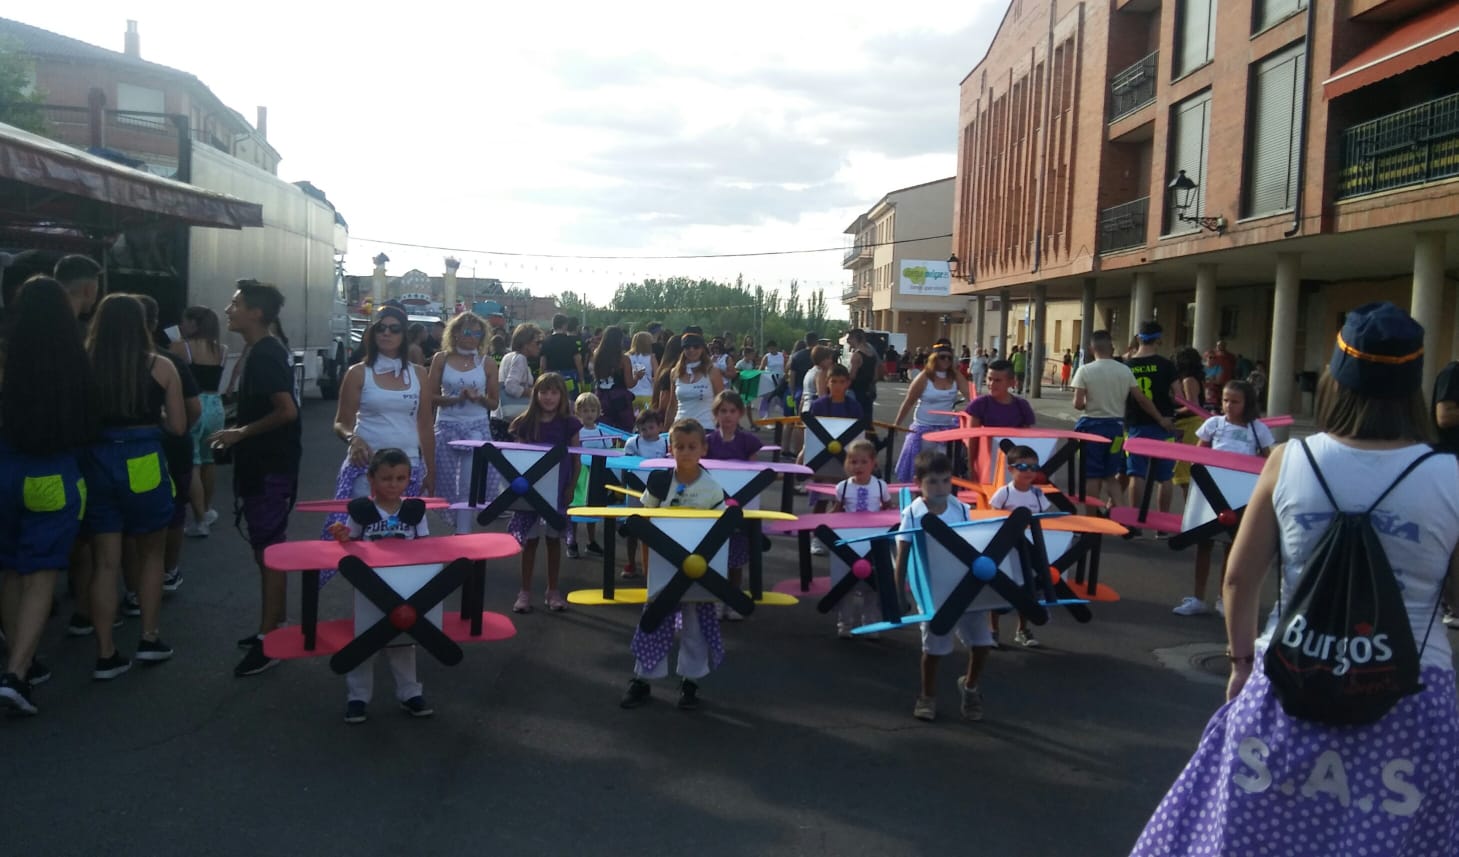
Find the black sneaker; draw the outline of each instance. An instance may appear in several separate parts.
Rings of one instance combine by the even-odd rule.
[[[576,544],[567,544],[565,550],[567,558],[576,559],[580,557],[580,553]]]
[[[127,672],[131,666],[131,660],[123,655],[118,648],[111,657],[97,659],[93,672],[94,679],[101,680],[108,680],[113,679]]]
[[[697,684],[691,680],[686,678],[681,682],[681,689],[677,704],[678,708],[682,710],[693,710],[698,708],[699,702],[697,694],[698,688]]]
[[[250,635],[239,639],[236,644],[238,648],[246,650],[253,648],[261,643],[262,637],[256,634]]]
[[[33,657],[31,666],[27,671],[24,678],[26,682],[33,687],[43,684],[50,680],[53,672],[38,659]]]
[[[647,703],[651,695],[651,687],[647,681],[635,677],[630,682],[620,702],[620,707],[627,709],[639,707]]]
[[[268,657],[264,652],[262,641],[257,641],[237,665],[234,670],[235,677],[245,677],[259,674],[275,666],[279,663],[278,659]]]
[[[31,684],[12,673],[7,673],[0,677],[0,702],[24,714],[33,715],[37,713],[37,709],[31,700]]]
[[[593,541],[587,545],[586,550],[588,553],[601,556],[604,553],[601,547],[597,542]]]
[[[119,614],[130,617],[137,617],[141,616],[141,609],[135,593],[127,592],[124,595],[119,604]]]
[[[430,717],[434,714],[434,710],[425,701],[423,696],[418,695],[400,702],[400,707],[413,717],[422,718]]]
[[[139,661],[154,663],[165,661],[171,658],[174,653],[173,649],[159,638],[153,640],[141,639],[138,644],[135,657]]]
[[[66,631],[68,636],[79,637],[90,635],[94,633],[94,625],[88,617],[78,613],[73,613],[68,623]]]
[[[180,569],[175,569],[165,574],[162,587],[165,592],[174,592],[178,590],[183,580],[183,576]]]
[[[343,718],[345,723],[350,724],[358,724],[366,722],[367,719],[366,702],[358,700],[351,700],[347,702],[346,711]]]

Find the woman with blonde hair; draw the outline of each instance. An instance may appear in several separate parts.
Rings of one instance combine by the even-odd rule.
[[[438,496],[455,503],[467,502],[471,472],[471,450],[451,446],[454,440],[492,440],[490,414],[499,405],[498,366],[482,347],[487,328],[483,319],[471,312],[464,312],[451,319],[443,333],[441,348],[432,358],[426,385],[435,398],[435,483]],[[453,521],[457,534],[471,531],[471,514],[468,509],[445,513]]]
[[[658,362],[653,355],[653,335],[647,331],[640,331],[632,336],[630,351],[628,355],[633,373],[631,391],[634,397],[633,404],[635,414],[651,405],[654,389],[654,381],[658,373]]]
[[[509,351],[503,356],[498,368],[499,404],[493,416],[498,420],[498,441],[511,437],[510,422],[527,410],[535,377],[533,368],[540,358],[545,337],[542,329],[535,324],[528,322],[517,325],[512,334]]]

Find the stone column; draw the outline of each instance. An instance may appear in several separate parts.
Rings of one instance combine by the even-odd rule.
[[[1434,363],[1438,354],[1445,278],[1444,271],[1446,233],[1439,231],[1425,231],[1417,233],[1414,254],[1410,315],[1424,327],[1425,370],[1423,374],[1423,389],[1426,402],[1431,399],[1433,383],[1440,366]]]
[[[1085,278],[1082,283],[1081,304],[1081,321],[1080,340],[1076,345],[1077,358],[1076,362],[1081,366],[1085,362],[1088,345],[1092,332],[1097,329],[1096,314],[1096,286],[1097,282],[1095,278]]]
[[[457,271],[461,264],[459,260],[448,256],[445,260],[445,271],[443,277],[443,309],[445,317],[449,319],[456,315],[457,293]]]
[[[1153,319],[1153,299],[1154,279],[1152,272],[1138,272],[1135,276],[1132,292],[1129,324],[1124,342],[1116,342],[1117,353],[1122,352],[1124,347],[1137,332],[1140,324],[1145,321]]]
[[[974,351],[981,347],[985,347],[986,319],[986,296],[978,295],[976,299],[975,320],[975,332],[974,343],[972,347]]]
[[[1000,319],[998,335],[998,342],[999,358],[1006,358],[1010,352],[1009,341],[1009,335],[1011,312],[1011,293],[1008,288],[999,289],[1000,311]]]
[[[1046,284],[1040,283],[1033,287],[1032,331],[1030,337],[1030,354],[1028,362],[1028,371],[1031,377],[1029,385],[1031,398],[1041,398],[1045,353],[1047,288]]]
[[[372,300],[376,310],[386,300],[387,282],[385,265],[390,261],[386,254],[382,253],[373,258],[374,266],[372,281]]]
[[[1193,327],[1193,347],[1203,354],[1207,350],[1213,348],[1219,334],[1219,316],[1216,293],[1216,266],[1212,264],[1199,264],[1196,271],[1195,296],[1195,311]]]
[[[1267,412],[1277,415],[1291,413],[1295,381],[1296,354],[1295,348],[1300,290],[1300,255],[1295,253],[1278,253],[1275,277],[1272,328],[1272,348],[1269,364]],[[1278,440],[1285,440],[1286,430],[1278,430]]]

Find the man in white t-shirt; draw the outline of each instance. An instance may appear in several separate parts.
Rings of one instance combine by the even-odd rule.
[[[1109,331],[1099,330],[1091,334],[1090,347],[1095,359],[1077,369],[1071,383],[1074,390],[1073,408],[1086,412],[1075,424],[1075,430],[1099,435],[1111,439],[1107,445],[1084,441],[1082,451],[1087,514],[1095,514],[1102,506],[1106,480],[1118,475],[1122,468],[1123,455],[1114,448],[1113,441],[1123,435],[1126,401],[1133,401],[1168,430],[1173,430],[1173,424],[1159,412],[1149,398],[1143,395],[1131,370],[1113,357],[1113,344]],[[1110,496],[1117,505],[1125,503],[1116,483],[1110,487]]]

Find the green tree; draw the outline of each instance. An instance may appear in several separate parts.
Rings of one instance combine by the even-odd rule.
[[[0,37],[0,121],[40,135],[46,132],[46,123],[41,106],[44,101],[44,94],[33,87],[34,77],[34,63],[21,44],[12,37]]]

